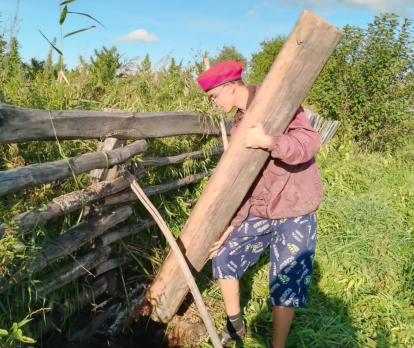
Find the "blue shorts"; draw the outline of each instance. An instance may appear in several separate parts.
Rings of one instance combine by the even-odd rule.
[[[217,279],[239,279],[249,267],[255,264],[265,249],[270,245],[270,258],[269,281],[270,297],[272,305],[290,307],[305,307],[308,289],[310,282],[316,243],[316,214],[310,214],[295,218],[274,220],[249,215],[240,227],[236,228],[227,239],[213,259],[213,277]]]

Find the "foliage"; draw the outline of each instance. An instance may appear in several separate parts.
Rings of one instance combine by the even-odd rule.
[[[323,70],[306,100],[323,116],[341,121],[343,125],[342,130],[348,133],[362,148],[379,151],[392,151],[407,144],[412,138],[413,130],[413,123],[414,77],[413,73],[414,61],[413,30],[412,21],[408,19],[400,20],[396,15],[382,15],[369,24],[366,30],[354,27],[344,26],[345,36]]]
[[[274,38],[262,41],[259,45],[262,47],[261,51],[256,53],[252,54],[251,63],[251,71],[248,79],[250,83],[257,85],[261,85],[263,81],[270,69],[273,63],[280,51],[284,43],[286,38],[283,36],[279,35]]]
[[[117,51],[116,47],[112,47],[109,49],[104,46],[101,50],[94,49],[94,57],[90,57],[90,63],[88,71],[91,75],[91,85],[95,86],[96,90],[99,90],[101,94],[104,93],[105,86],[106,86],[112,82],[116,76],[121,65],[121,55]]]
[[[210,65],[212,66],[218,63],[223,61],[230,60],[238,61],[244,64],[244,66],[247,66],[247,59],[238,51],[234,45],[229,45],[231,46],[224,45],[220,50],[218,54],[214,57],[210,59]]]

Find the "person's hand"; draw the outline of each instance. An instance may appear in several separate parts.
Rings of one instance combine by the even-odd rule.
[[[211,259],[216,255],[218,251],[221,247],[228,237],[232,232],[235,228],[234,226],[229,226],[223,234],[218,241],[213,244],[213,248],[209,249],[210,253],[209,258]]]
[[[249,148],[256,148],[269,149],[272,145],[272,137],[266,134],[266,133],[263,127],[260,123],[257,123],[250,128],[246,131],[245,140],[245,146]]]

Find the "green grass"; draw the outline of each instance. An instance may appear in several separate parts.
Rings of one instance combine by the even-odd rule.
[[[414,286],[413,282],[414,266],[414,221],[413,217],[414,201],[414,186],[413,155],[396,154],[392,157],[374,154],[360,154],[352,150],[352,145],[335,151],[335,146],[331,145],[321,150],[317,157],[324,184],[324,199],[318,212],[318,241],[313,274],[307,308],[296,310],[287,344],[288,347],[414,347]],[[271,307],[268,298],[268,257],[264,256],[241,280],[241,300],[248,329],[245,347],[270,347],[272,331]],[[221,301],[217,285],[211,282],[205,287],[205,293]],[[217,326],[224,325],[223,314],[217,318]]]

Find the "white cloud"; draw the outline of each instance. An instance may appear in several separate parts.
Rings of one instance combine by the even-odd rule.
[[[414,5],[414,0],[392,0],[394,1],[386,0],[280,0],[281,2],[291,6],[300,6],[306,9],[313,10],[324,10],[331,9],[334,7],[341,9],[349,9],[368,8],[377,14],[382,13],[395,13],[402,16],[407,16],[407,14],[412,12],[412,8]]]
[[[247,16],[252,17],[257,16],[257,12],[252,10],[250,10],[246,12],[246,14]]]
[[[155,34],[149,34],[146,30],[142,29],[138,29],[129,33],[124,36],[115,39],[115,41],[122,42],[158,42],[159,40]]]

